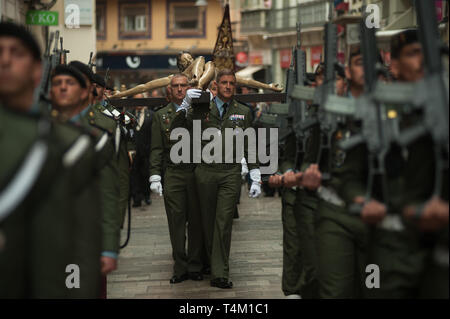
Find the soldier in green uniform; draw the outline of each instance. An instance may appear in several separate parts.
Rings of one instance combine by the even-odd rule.
[[[296,204],[296,189],[294,185],[294,188],[288,187],[283,187],[282,192],[282,213],[283,235],[283,260],[282,283],[282,291],[288,299],[301,299],[301,276],[303,268],[302,252],[300,249],[300,241],[297,224],[294,214],[294,208]],[[296,153],[296,138],[294,133],[287,137],[280,167],[279,168],[280,173],[269,178],[269,186],[273,188],[282,187],[281,179],[284,174],[289,175],[294,174]]]
[[[96,96],[93,103],[94,107],[107,116],[115,120],[117,124],[115,130],[115,145],[117,154],[118,166],[119,170],[120,188],[119,210],[121,213],[122,226],[123,225],[129,200],[130,180],[130,170],[131,164],[130,162],[129,151],[133,146],[132,140],[134,132],[134,123],[128,112],[120,112],[111,105],[104,97],[106,84],[104,78],[97,74],[93,74],[93,82],[96,92]]]
[[[55,71],[52,78],[51,97],[54,110],[58,111],[57,118],[62,121],[69,121],[84,128],[93,134],[95,138],[95,149],[100,162],[98,167],[100,178],[100,186],[101,194],[100,198],[102,215],[102,238],[101,271],[104,276],[117,268],[117,261],[119,252],[120,230],[121,217],[118,210],[119,187],[117,162],[114,158],[115,151],[113,141],[113,135],[116,123],[91,105],[89,105],[93,90],[92,83],[92,73],[87,65],[77,61],[73,61],[66,67],[58,67]],[[81,74],[86,84],[85,88],[76,79],[77,74]]]
[[[236,135],[233,135],[233,153],[228,155],[225,151],[225,129],[228,128],[245,130],[252,125],[250,109],[233,99],[237,79],[232,71],[224,69],[218,72],[216,79],[218,90],[217,95],[211,102],[208,110],[204,113],[196,108],[190,108],[193,98],[200,97],[201,91],[194,89],[188,90],[185,98],[177,113],[176,121],[182,123],[184,119],[189,127],[193,127],[195,119],[201,119],[201,132],[215,130],[214,140],[221,140],[221,152],[219,161],[214,160],[218,155],[214,149],[210,158],[203,158],[200,164],[198,164],[195,171],[198,193],[203,195],[200,204],[205,239],[208,257],[211,262],[211,286],[221,288],[232,288],[232,283],[229,279],[229,258],[231,243],[231,234],[233,218],[241,185],[241,159],[236,162]],[[256,161],[249,161],[247,144],[244,148],[244,154],[250,173],[252,184],[250,191],[250,197],[257,197],[261,192],[261,175]],[[209,143],[202,139],[201,143],[203,147]],[[227,163],[225,158],[232,159],[233,163]]]
[[[337,142],[345,136],[349,136],[358,132],[358,128],[351,124],[336,132],[333,141],[333,154],[331,166],[331,179],[319,187],[322,175],[317,164],[310,165],[305,171],[302,177],[302,183],[305,184],[306,180],[312,180],[309,189],[315,189],[319,198],[314,236],[317,250],[317,275],[320,298],[361,298],[363,277],[365,268],[369,235],[368,225],[362,220],[369,220],[373,213],[378,211],[381,205],[371,202],[365,206],[362,213],[362,217],[350,215],[347,203],[364,200],[366,185],[363,181],[366,177],[364,169],[365,147],[361,146],[346,152],[337,147]],[[364,72],[362,62],[362,57],[359,47],[352,47],[346,72],[349,83],[348,97],[357,97],[363,93],[364,85]]]
[[[406,153],[398,147],[392,147],[388,153],[389,161],[386,161],[387,181],[387,188],[389,192],[389,201],[386,205],[389,215],[379,217],[380,227],[375,228],[371,248],[371,258],[369,262],[379,266],[380,276],[379,287],[365,290],[366,296],[370,298],[449,298],[448,273],[448,218],[449,214],[448,193],[448,171],[442,175],[442,193],[433,195],[436,173],[436,154],[433,148],[434,144],[431,136],[427,135],[418,139],[409,146]],[[412,83],[421,80],[424,75],[424,57],[416,29],[409,29],[391,38],[392,71],[399,82]],[[400,126],[402,130],[417,124],[420,117],[413,113],[400,117]],[[401,110],[389,105],[386,111],[392,114],[401,114]],[[388,227],[394,218],[398,227]]]
[[[0,136],[0,144],[5,153],[1,158],[0,185],[0,283],[0,298],[96,298],[99,294],[100,272],[100,217],[96,178],[96,159],[89,135],[72,126],[53,123],[40,113],[47,105],[40,105],[38,95],[32,96],[42,73],[39,47],[31,34],[22,27],[11,23],[0,23]],[[71,270],[78,277],[80,286],[74,289],[68,277]],[[82,207],[79,200],[90,199],[90,205]],[[88,196],[84,189],[90,189],[92,197]]]
[[[188,279],[195,280],[203,280],[202,268],[207,265],[203,264],[204,245],[199,208],[199,203],[194,177],[195,164],[191,162],[187,163],[179,163],[173,162],[170,155],[172,146],[177,142],[170,139],[172,121],[176,114],[176,110],[183,100],[189,87],[188,78],[183,74],[173,76],[168,87],[171,98],[171,103],[154,113],[152,121],[152,133],[150,161],[150,189],[161,196],[164,188],[164,200],[168,223],[174,262],[173,276],[169,282],[175,284]],[[188,245],[186,254],[186,222],[188,226]]]

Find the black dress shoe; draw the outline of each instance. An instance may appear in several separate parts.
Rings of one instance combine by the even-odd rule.
[[[191,272],[193,273],[189,273],[189,279],[196,281],[201,281],[203,280],[203,276],[201,272]]]
[[[188,279],[189,279],[189,278],[188,274],[184,274],[180,276],[175,275],[170,279],[170,283],[173,284],[179,283],[184,281]]]
[[[145,203],[148,205],[151,205],[152,203],[151,199],[145,199]]]
[[[229,283],[228,279],[224,278],[217,278],[210,281],[210,283],[211,287],[215,287],[223,289],[228,289],[232,288],[233,284],[231,281]]]

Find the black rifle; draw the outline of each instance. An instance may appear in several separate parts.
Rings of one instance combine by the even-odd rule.
[[[69,52],[71,51],[64,49],[63,44],[63,37],[61,37],[60,40],[60,64],[62,64],[66,65],[67,63],[67,53],[71,53]]]
[[[88,66],[92,71],[93,69],[93,67],[97,65],[93,63],[93,52],[90,52],[89,63],[88,61]]]
[[[326,181],[330,179],[331,163],[331,144],[333,136],[336,132],[339,126],[343,121],[342,116],[325,111],[325,104],[329,96],[333,95],[335,91],[335,66],[337,62],[337,26],[331,22],[332,3],[330,1],[330,14],[329,21],[324,25],[325,33],[325,72],[324,83],[314,91],[313,100],[313,104],[318,106],[317,112],[306,119],[301,123],[300,130],[309,130],[315,125],[319,125],[321,134],[319,151],[316,162],[321,166],[322,176],[322,180]],[[307,100],[308,90],[301,89],[298,95],[294,93],[293,96],[298,96],[300,99]],[[325,157],[325,163],[322,162]]]
[[[52,64],[52,57],[50,53],[51,48],[55,34],[52,31],[49,36],[49,39],[47,43],[43,58],[43,69],[40,81],[39,86],[35,89],[33,97],[33,108],[39,108],[40,101],[48,101],[48,95],[50,87],[49,83],[50,81],[51,71],[53,67]]]

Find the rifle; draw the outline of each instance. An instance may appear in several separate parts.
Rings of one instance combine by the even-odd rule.
[[[331,146],[332,138],[343,119],[340,115],[333,114],[325,111],[325,104],[329,96],[333,95],[335,90],[335,69],[337,50],[337,26],[331,22],[332,6],[330,1],[330,14],[329,21],[324,25],[325,33],[325,74],[324,83],[314,91],[313,100],[313,104],[319,106],[316,114],[312,115],[301,124],[300,130],[308,130],[315,125],[320,125],[321,142],[316,162],[321,166],[322,176],[322,180],[326,181],[330,179],[331,163]],[[303,87],[299,93],[301,93],[300,98],[305,100],[306,95],[312,91],[305,91]],[[326,158],[326,168],[323,164],[323,158]]]
[[[33,96],[33,109],[37,110],[39,109],[39,105],[42,100],[46,101],[48,98],[48,93],[50,85],[49,84],[50,74],[52,69],[51,60],[50,49],[55,35],[52,31],[49,36],[49,39],[47,43],[43,58],[43,69],[39,85],[35,90]]]
[[[70,53],[70,51],[63,48],[63,37],[61,37],[60,40],[60,50],[61,54],[60,59],[60,64],[62,64],[66,65],[67,63],[67,53]]]
[[[93,58],[93,52],[90,52],[90,56],[88,64],[88,66],[92,71],[93,69],[93,67],[97,65],[95,64],[94,64],[92,60]]]
[[[52,69],[61,63],[61,52],[58,48],[60,36],[59,35],[59,31],[57,30],[55,34],[55,44],[53,50],[52,56],[51,57],[51,61]]]

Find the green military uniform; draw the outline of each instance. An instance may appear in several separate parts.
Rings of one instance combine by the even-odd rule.
[[[195,180],[194,174],[195,164],[189,163],[173,163],[170,158],[170,152],[171,148],[177,141],[170,141],[171,125],[173,120],[176,115],[176,108],[173,103],[169,103],[168,105],[154,113],[152,120],[152,131],[150,165],[150,176],[155,175],[160,175],[163,179],[164,202],[169,226],[169,232],[173,251],[174,265],[174,275],[179,277],[187,273],[196,273],[201,272],[203,265],[203,260],[204,246]],[[188,223],[188,252],[186,255],[186,223]]]
[[[90,137],[72,126],[53,123],[49,135],[45,134],[44,141],[48,148],[42,167],[37,166],[32,173],[37,172],[37,178],[29,192],[23,198],[19,198],[20,203],[7,217],[0,219],[0,298],[96,298],[99,294],[100,270],[100,213],[97,198],[96,160]],[[0,208],[7,198],[12,199],[11,195],[3,197],[15,179],[20,177],[22,185],[33,180],[29,172],[24,176],[20,176],[21,168],[28,155],[32,156],[35,163],[39,161],[39,154],[32,155],[28,153],[36,144],[39,128],[39,116],[17,113],[0,107],[0,147],[8,156],[1,156],[0,189]],[[66,279],[69,275],[66,271],[66,267],[72,263],[80,268],[80,289],[67,289]],[[90,204],[83,207],[81,201],[90,199]],[[22,193],[16,189],[15,194]]]
[[[237,203],[241,181],[241,162],[236,163],[236,134],[233,138],[233,154],[225,154],[225,128],[240,128],[244,130],[252,125],[252,118],[250,109],[234,100],[230,101],[229,105],[221,118],[217,107],[213,99],[206,113],[198,112],[196,108],[188,113],[188,124],[191,125],[193,120],[197,119],[201,120],[201,128],[202,132],[209,128],[219,129],[220,136],[215,138],[221,139],[222,144],[221,163],[207,163],[203,161],[196,166],[195,175],[198,192],[202,197],[200,204],[202,221],[208,258],[211,262],[211,274],[213,279],[229,277],[229,258],[231,242],[231,234],[233,218]],[[244,146],[244,153],[249,170],[260,167],[255,163],[250,163],[248,159],[247,146]],[[184,120],[185,112],[179,112],[177,119]],[[233,163],[225,163],[225,157],[233,157]],[[209,143],[202,139],[202,147]]]
[[[130,160],[128,154],[128,150],[129,134],[123,122],[120,118],[120,112],[115,109],[108,103],[105,107],[100,104],[96,104],[94,107],[99,111],[116,121],[116,126],[113,134],[115,139],[115,145],[117,156],[119,175],[119,211],[121,215],[121,225],[123,225],[129,200],[130,178]],[[128,133],[123,133],[125,129]]]
[[[331,179],[327,182],[323,182],[317,193],[320,198],[317,210],[318,218],[315,235],[317,254],[317,275],[319,286],[319,297],[324,298],[357,298],[361,296],[364,281],[362,277],[365,273],[369,234],[369,228],[359,217],[349,213],[348,206],[356,196],[365,196],[367,174],[366,165],[367,159],[365,146],[359,146],[345,153],[337,146],[337,142],[345,136],[349,136],[359,131],[357,127],[348,126],[334,135],[332,150]]]
[[[366,296],[370,298],[393,298],[397,299],[412,298],[449,298],[448,278],[449,274],[448,261],[448,224],[443,230],[432,232],[422,232],[413,221],[404,219],[402,215],[402,208],[407,205],[419,205],[424,204],[432,197],[435,178],[435,155],[433,149],[433,142],[430,136],[424,136],[416,141],[407,148],[407,152],[403,152],[398,148],[392,148],[388,154],[386,171],[388,181],[387,186],[389,194],[388,215],[374,231],[373,239],[371,243],[370,257],[369,262],[379,265],[380,271],[380,287],[376,289],[365,289]],[[417,123],[418,118],[414,115],[405,115],[400,122],[401,129]],[[443,180],[441,198],[448,202],[448,175],[444,173]],[[396,218],[399,222],[397,227],[389,227],[388,219]],[[401,109],[390,107],[386,111],[395,110],[395,113],[400,114]]]
[[[300,187],[297,192],[296,204],[294,208],[294,215],[296,220],[299,237],[299,244],[302,255],[301,292],[302,298],[309,299],[318,297],[317,268],[317,254],[315,244],[315,227],[317,219],[317,214],[318,198],[316,193]],[[320,136],[320,127],[314,126],[306,143],[305,153],[302,160],[300,170],[305,171],[310,165],[316,161],[320,144],[319,140]],[[311,113],[315,110],[310,109]]]
[[[303,269],[302,256],[302,252],[300,248],[300,239],[297,224],[294,213],[294,208],[296,204],[296,192],[295,188],[282,188],[282,214],[283,236],[283,260],[282,283],[282,289],[285,295],[301,295],[301,277]],[[282,173],[295,169],[296,139],[294,134],[290,134],[287,138],[283,155],[279,170]]]
[[[88,129],[95,135],[96,150],[99,155],[100,165],[100,175],[101,203],[103,215],[102,229],[103,233],[103,240],[102,251],[105,252],[119,253],[121,216],[118,205],[119,197],[119,182],[118,163],[114,158],[115,154],[114,141],[114,134],[116,126],[115,121],[106,116],[98,109],[92,106],[90,106],[82,112],[76,122]]]

